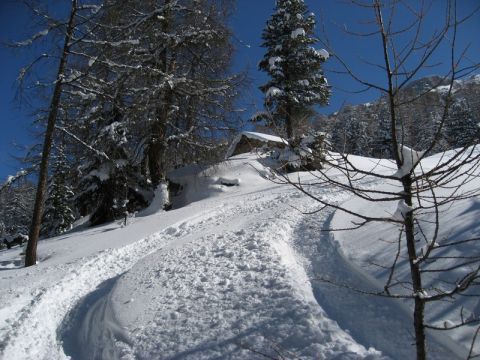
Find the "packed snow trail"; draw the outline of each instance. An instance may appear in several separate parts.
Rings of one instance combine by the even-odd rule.
[[[81,258],[66,266],[55,266],[53,271],[67,271],[54,283],[34,289],[28,294],[18,295],[28,299],[17,311],[10,314],[12,320],[7,319],[1,329],[1,336],[0,350],[6,359],[23,358],[27,359],[33,357],[51,359],[64,357],[62,347],[57,340],[57,329],[65,316],[75,304],[80,299],[95,289],[99,284],[128,270],[142,258],[187,234],[198,232],[203,227],[213,219],[220,222],[225,220],[225,213],[231,213],[242,208],[241,201],[249,201],[254,204],[253,208],[261,209],[265,205],[254,200],[259,196],[255,194],[250,198],[235,202],[225,203],[211,202],[208,207],[208,211],[204,208],[205,204],[195,204],[192,208],[198,213],[178,223],[167,227],[163,230],[131,244],[117,249],[107,249],[86,258]],[[182,212],[181,209],[164,214],[168,217],[175,218],[175,212]],[[28,276],[30,271],[36,272],[39,268],[31,270],[27,269],[18,269]],[[246,209],[244,213],[249,213],[252,209]],[[114,231],[123,231],[124,229],[118,228]],[[28,332],[29,336],[20,336]],[[192,209],[188,209],[187,214],[191,213]],[[40,329],[32,332],[31,329]],[[265,199],[265,204],[270,199]]]
[[[29,359],[33,357],[49,359],[65,358],[62,347],[57,340],[57,329],[64,317],[81,298],[93,291],[101,283],[126,271],[142,258],[177,238],[170,234],[176,223],[188,220],[190,227],[224,211],[226,207],[215,199],[208,199],[174,211],[161,213],[146,217],[134,219],[131,225],[124,228],[115,223],[65,235],[40,242],[38,252],[40,262],[35,267],[23,268],[19,248],[0,252],[0,283],[2,290],[0,297],[0,358],[13,359]],[[251,169],[251,161],[244,175],[258,179],[246,192],[264,189],[269,182],[259,177],[257,171]],[[239,191],[233,188],[230,192],[234,194]],[[244,165],[244,159],[237,162]],[[261,165],[253,161],[260,169]]]
[[[289,206],[293,199],[300,200],[299,195],[290,190],[275,195],[275,190],[247,197],[243,206],[234,206],[211,218],[193,234],[177,230],[178,240],[147,257],[120,278],[105,299],[99,299],[100,306],[93,306],[87,317],[99,319],[92,329],[90,320],[74,327],[82,329],[77,344],[72,345],[71,350],[85,349],[78,358],[85,359],[94,358],[102,353],[101,358],[172,359],[206,359],[219,358],[232,359],[261,358],[260,353],[272,356],[277,352],[303,358],[330,359],[339,357],[351,359],[382,358],[380,353],[373,348],[367,349],[340,328],[318,305],[312,293],[309,279],[291,246],[293,225],[302,217]],[[117,329],[123,329],[131,336],[113,339],[109,334],[118,333]],[[114,341],[107,344],[95,341],[100,332],[102,339]],[[98,323],[105,327],[100,330],[95,328]],[[67,337],[76,336],[71,330]],[[93,334],[86,338],[81,334]]]
[[[42,287],[33,293],[33,299],[19,311],[15,321],[7,323],[6,329],[2,329],[2,342],[0,348],[5,359],[27,358],[55,359],[64,357],[63,350],[57,339],[57,328],[67,313],[77,301],[94,289],[101,283],[122,273],[129,269],[142,258],[176,238],[169,233],[172,228],[170,227],[165,230],[129,245],[118,249],[109,249],[100,252],[71,267],[60,281],[48,287]],[[192,224],[196,221],[202,222],[203,217],[198,220],[192,219]]]
[[[91,328],[91,322],[80,322],[81,332],[92,336],[80,337],[71,331],[67,336],[81,339],[70,349],[88,349],[76,359],[91,359],[100,354],[106,359],[148,359],[153,358],[176,359],[206,359],[219,358],[236,359],[283,356],[305,358],[383,359],[385,354],[394,359],[413,358],[415,352],[413,346],[404,346],[412,343],[410,313],[399,302],[353,294],[348,290],[328,287],[314,279],[319,275],[353,282],[358,286],[378,289],[378,285],[358,268],[343,257],[332,238],[319,235],[318,230],[327,226],[333,212],[326,210],[314,217],[303,215],[290,206],[311,211],[317,206],[295,191],[276,188],[247,197],[244,203],[209,219],[208,224],[193,235],[178,231],[179,240],[152,254],[119,279],[105,298],[98,300],[101,306],[94,306],[87,316],[96,318],[103,329]],[[444,338],[432,340],[432,359],[456,359],[455,353],[441,345],[445,340],[450,349],[456,346]],[[348,198],[345,193],[330,194],[328,187],[318,194],[340,202]],[[100,337],[107,342],[96,342],[98,332],[107,335]]]

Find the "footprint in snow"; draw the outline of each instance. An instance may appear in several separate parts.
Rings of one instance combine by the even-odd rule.
[[[173,235],[177,233],[178,229],[174,227],[169,227],[165,229],[166,234],[171,235]]]

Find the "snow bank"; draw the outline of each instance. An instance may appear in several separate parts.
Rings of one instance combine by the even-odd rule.
[[[208,168],[196,166],[188,167],[174,171],[169,174],[169,179],[183,187],[181,194],[171,200],[176,208],[208,198],[214,198],[229,193],[250,191],[269,182],[270,170],[259,162],[258,155],[251,153],[231,157],[225,162]],[[264,135],[268,138],[277,138],[273,136]],[[256,133],[250,133],[250,136],[257,136]]]
[[[168,187],[166,183],[161,183],[155,190],[153,199],[149,206],[138,214],[138,216],[148,216],[165,210],[165,206],[170,203]]]
[[[447,269],[458,264],[458,259],[470,257],[478,244],[468,243],[449,248],[441,247],[442,243],[458,241],[478,237],[480,230],[478,219],[480,215],[480,202],[478,197],[463,199],[447,206],[440,206],[439,212],[440,224],[437,243],[431,244],[432,237],[435,232],[435,215],[433,211],[417,211],[416,218],[422,226],[422,235],[418,234],[419,246],[417,254],[420,260],[427,250],[428,245],[432,245],[432,256],[440,256],[441,265],[437,264],[431,265],[430,268],[441,267]],[[393,263],[398,246],[399,227],[395,224],[374,222],[354,231],[335,232],[334,236],[347,258],[369,273],[379,284],[379,290],[386,283],[389,273],[388,269]],[[480,314],[480,303],[476,297],[463,296],[452,302],[437,302],[428,308],[427,321],[431,324],[439,324],[446,320],[458,324],[458,315],[463,307],[463,317],[468,318]],[[373,203],[354,197],[341,205],[347,208],[369,216],[390,217],[394,220],[403,221],[406,213],[413,210],[404,201],[380,202]],[[431,340],[449,347],[460,358],[465,358],[475,329],[473,325],[446,332],[433,332],[429,334]],[[406,148],[403,155],[406,160],[406,166],[400,170],[400,177],[413,169],[417,164],[417,171],[426,171],[452,158],[459,151],[455,150],[425,158],[418,164],[421,153]],[[447,286],[438,284],[453,283],[471,270],[468,264],[448,274],[435,272],[425,274],[423,283],[426,293],[432,293],[432,287]],[[410,280],[406,249],[402,245],[395,280],[399,285]],[[330,228],[349,228],[360,219],[337,212],[331,222]],[[397,193],[401,191],[397,181],[379,183],[375,186],[376,190]],[[475,179],[463,185],[463,191],[467,192],[480,188],[480,179]],[[452,194],[453,188],[436,189],[437,198],[442,199]],[[456,182],[460,183],[465,179],[461,177]],[[423,236],[430,240],[427,245]],[[399,288],[399,292],[409,291]],[[379,266],[372,266],[373,262]]]

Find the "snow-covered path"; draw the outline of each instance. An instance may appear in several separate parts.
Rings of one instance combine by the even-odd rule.
[[[95,318],[97,322],[81,321],[70,327],[81,331],[67,330],[66,337],[79,339],[68,346],[73,355],[81,353],[81,358],[138,358],[142,359],[163,358],[256,358],[256,352],[274,356],[276,351],[308,358],[363,358],[381,354],[373,349],[367,350],[329,318],[315,300],[309,280],[296,251],[292,247],[292,232],[302,215],[290,207],[291,203],[304,201],[293,191],[271,191],[245,196],[243,206],[222,204],[223,212],[214,214],[188,230],[185,222],[168,231],[179,239],[149,256],[118,279],[105,298],[97,298],[97,306],[87,313],[86,319]],[[105,327],[101,330],[89,328],[99,324]],[[137,303],[150,305],[137,307]]]
[[[79,299],[91,292],[101,283],[127,271],[142,258],[176,240],[183,234],[196,231],[218,215],[229,211],[227,204],[211,201],[210,205],[198,203],[180,210],[159,214],[150,218],[147,225],[143,218],[124,229],[115,224],[87,231],[64,241],[68,244],[61,250],[56,240],[48,241],[47,247],[55,248],[56,253],[43,248],[41,253],[49,253],[36,268],[4,270],[17,272],[15,277],[7,275],[0,279],[8,285],[2,295],[2,317],[4,321],[0,329],[0,349],[5,359],[26,358],[41,358],[50,359],[63,357],[63,348],[57,340],[57,329],[64,317]],[[84,245],[88,248],[82,251],[81,245],[71,243],[97,232],[103,236],[103,246],[121,245],[121,238],[130,233],[134,236],[129,245],[96,251],[99,244],[86,241]],[[142,234],[155,228],[162,230],[135,241]],[[94,252],[89,256],[82,256],[84,251]],[[10,258],[19,254],[9,252]],[[75,245],[81,248],[72,253]],[[7,281],[13,278],[17,279],[15,283]],[[242,208],[238,204],[234,203],[233,207]],[[174,219],[179,219],[183,220],[176,224]],[[21,335],[29,333],[29,337]]]
[[[375,281],[343,256],[333,236],[318,231],[328,225],[334,212],[325,210],[315,215],[305,215],[294,208],[312,211],[317,205],[287,185],[276,185],[264,179],[251,166],[253,162],[240,159],[225,170],[230,177],[240,176],[243,185],[226,189],[215,197],[198,201],[179,209],[136,219],[125,228],[112,224],[44,242],[41,247],[42,261],[36,268],[0,270],[0,283],[6,290],[1,294],[0,359],[62,359],[70,356],[74,359],[228,359],[276,357],[282,354],[288,358],[352,359],[411,358],[412,353],[409,318],[407,311],[401,304],[359,295],[314,280],[319,276],[353,282],[361,288],[376,286]],[[431,358],[454,359],[455,355],[437,343],[456,349],[447,339],[432,342],[438,351]],[[347,201],[345,194],[325,188],[316,190],[319,196],[328,196],[331,201]],[[0,262],[14,264],[16,252],[0,253]]]

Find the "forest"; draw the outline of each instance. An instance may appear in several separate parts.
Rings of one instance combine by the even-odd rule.
[[[0,184],[0,249],[25,244],[22,261],[26,267],[38,265],[37,247],[44,240],[110,224],[127,225],[155,204],[164,215],[181,207],[180,197],[186,198],[196,185],[178,174],[196,169],[196,173],[227,164],[232,142],[254,138],[269,144],[256,150],[261,165],[276,163],[260,174],[276,185],[287,185],[318,205],[300,213],[316,214],[328,209],[342,213],[350,221],[340,227],[318,230],[331,232],[367,228],[373,223],[395,227],[398,239],[390,242],[399,248],[391,251],[388,265],[371,264],[382,268],[386,277],[383,290],[364,290],[321,276],[316,280],[372,295],[411,301],[416,359],[427,359],[427,331],[432,330],[453,330],[478,324],[479,316],[474,311],[467,317],[461,308],[458,321],[439,326],[430,322],[428,305],[473,296],[480,279],[479,252],[468,254],[464,247],[478,241],[478,234],[450,239],[441,216],[461,201],[477,201],[479,193],[476,183],[480,161],[480,62],[469,54],[470,47],[457,44],[463,24],[478,18],[480,7],[461,15],[457,1],[444,1],[444,16],[432,30],[427,22],[431,4],[427,1],[351,1],[351,5],[371,15],[359,31],[345,27],[346,36],[373,38],[378,45],[377,63],[367,64],[375,69],[375,78],[346,62],[324,35],[322,18],[309,11],[307,0],[276,0],[261,34],[263,57],[258,59],[258,69],[267,80],[260,86],[262,109],[245,108],[245,96],[250,90],[252,81],[247,66],[235,66],[237,37],[230,24],[240,0],[125,0],[65,1],[63,17],[49,5],[27,0],[23,4],[40,30],[25,40],[7,43],[11,51],[28,51],[32,61],[22,65],[17,84],[19,96],[36,100],[31,126],[38,130],[37,142],[27,146],[18,162],[18,170]],[[376,91],[369,103],[343,103],[333,114],[322,111],[340,88],[328,80],[341,73],[365,91]],[[370,205],[363,207],[318,194],[318,188],[329,186]],[[220,176],[212,181],[216,187],[239,187],[241,180]],[[370,210],[394,203],[393,215]],[[467,358],[474,359],[475,342],[480,329],[476,330]],[[438,56],[445,61],[441,73],[435,73]],[[439,273],[439,286],[431,273]],[[408,281],[401,277],[405,265]]]

